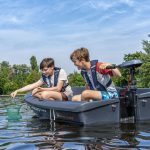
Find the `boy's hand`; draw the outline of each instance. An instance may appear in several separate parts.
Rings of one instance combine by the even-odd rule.
[[[16,96],[18,91],[17,90],[15,91],[10,94],[12,98],[16,98],[14,97]]]
[[[111,66],[111,64],[109,63],[104,63],[102,64],[101,64],[99,68],[102,69],[106,69],[107,66]]]
[[[32,96],[33,96],[37,93],[42,91],[42,88],[40,87],[36,88],[32,91]]]
[[[32,92],[32,96],[34,96],[38,91],[39,93],[38,88],[35,88]]]

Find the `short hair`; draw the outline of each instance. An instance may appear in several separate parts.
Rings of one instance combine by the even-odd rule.
[[[52,58],[45,58],[41,61],[40,66],[40,70],[41,70],[46,67],[49,67],[47,68],[52,67],[54,66],[54,59]]]
[[[89,60],[90,62],[90,59],[89,52],[87,48],[81,47],[83,48],[81,48],[74,50],[74,52],[70,55],[70,59],[73,61],[76,60],[80,60],[78,61],[84,60],[88,62]]]

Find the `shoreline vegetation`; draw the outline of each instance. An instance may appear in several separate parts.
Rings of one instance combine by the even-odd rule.
[[[35,82],[40,79],[41,73],[37,64],[36,56],[32,56],[30,59],[30,67],[25,64],[20,65],[16,64],[15,63],[12,67],[9,63],[10,62],[4,61],[0,62],[0,95],[1,97],[5,96],[9,96],[10,93],[26,85],[31,84]],[[128,60],[138,59],[144,62],[143,63],[139,68],[136,68],[136,72],[135,75],[137,82],[137,87],[142,88],[150,88],[150,40],[143,40],[142,42],[143,46],[142,44],[143,49],[140,51],[133,53],[125,54],[121,63],[124,61],[130,61]],[[73,71],[75,72],[69,74],[68,77],[69,84],[73,87],[76,86],[84,86],[84,82],[82,77],[81,74],[76,71]],[[129,81],[128,82],[129,75],[128,77],[129,71],[126,69],[120,69],[122,76],[121,78],[112,78],[116,86],[121,87],[127,86]],[[150,34],[149,33],[148,38],[150,38]],[[112,63],[113,65],[113,62],[109,62]],[[23,93],[19,94],[22,95],[22,94]]]
[[[0,99],[2,97],[12,97],[10,95],[6,94],[4,95],[0,95]],[[17,94],[17,96],[15,97],[25,96],[25,94]]]

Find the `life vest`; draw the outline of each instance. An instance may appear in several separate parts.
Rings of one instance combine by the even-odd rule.
[[[61,68],[55,67],[54,68],[54,86],[57,86],[58,80],[59,75]],[[44,82],[47,86],[47,87],[51,88],[49,87],[52,87],[51,78],[50,76],[46,77],[43,73],[42,75],[42,78]],[[69,84],[66,84],[64,87],[64,84],[61,90],[61,92],[64,92],[66,88]]]
[[[91,72],[94,86],[94,88],[89,78],[87,71],[84,69],[81,70],[81,74],[86,81],[91,90],[95,90],[96,87],[96,90],[103,91],[107,91],[107,87],[109,87],[111,85],[112,81],[109,75],[107,74],[102,74],[98,72],[97,73],[96,66],[98,62],[98,60],[93,60],[89,63],[91,63]],[[97,75],[98,73],[101,77],[101,81],[99,82],[97,78]],[[105,80],[107,79],[107,81],[105,82],[100,82]]]

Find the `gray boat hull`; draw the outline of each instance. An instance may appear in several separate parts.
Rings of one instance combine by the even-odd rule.
[[[94,100],[89,102],[85,101],[80,102],[64,101],[57,100],[55,101],[45,100],[41,100],[37,98],[32,96],[30,92],[24,97],[25,101],[31,108],[39,118],[40,119],[47,119],[52,120],[58,122],[63,122],[74,123],[84,125],[93,125],[111,123],[117,123],[126,121],[130,120],[130,121],[134,119],[132,115],[133,114],[128,114],[129,109],[125,107],[126,100],[120,98],[102,101],[94,101]],[[149,120],[150,118],[150,89],[146,88],[148,89],[137,89],[137,96],[136,113],[137,121],[142,121]],[[84,88],[76,87],[78,88],[73,88],[74,93],[76,94],[80,93],[83,89]]]
[[[53,120],[57,122],[66,122],[79,124],[83,125],[91,125],[107,123],[114,123],[119,122],[119,99],[116,99],[104,101],[100,102],[101,101],[86,102],[82,102],[62,101],[56,100],[58,101],[40,100],[30,95],[32,94],[28,94],[25,96],[25,100],[31,108],[36,114],[40,119],[48,119]]]

